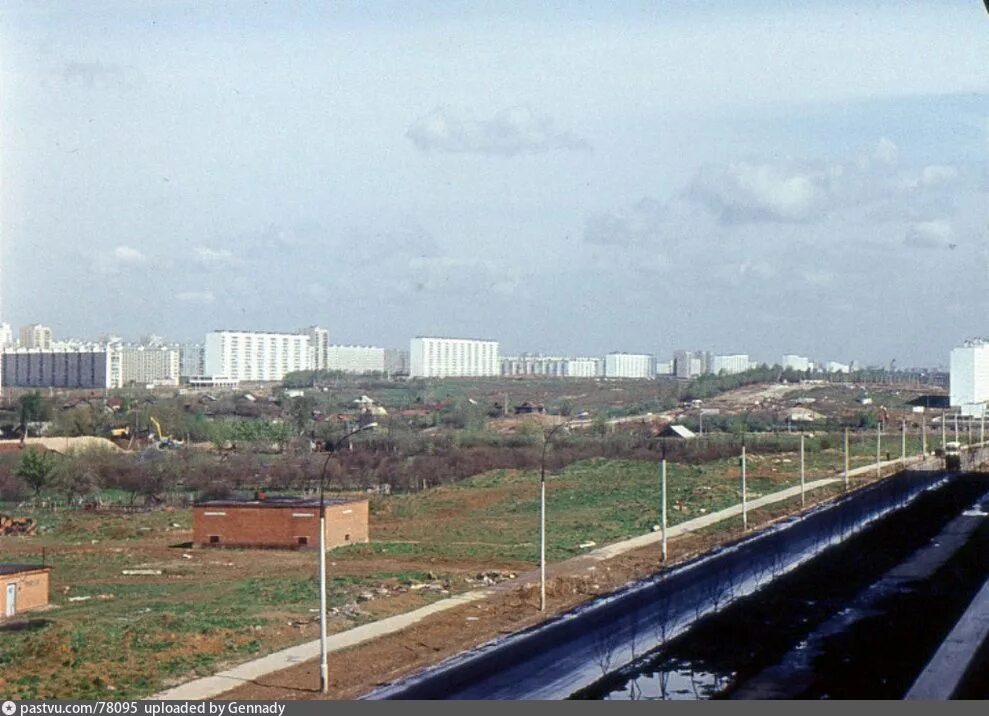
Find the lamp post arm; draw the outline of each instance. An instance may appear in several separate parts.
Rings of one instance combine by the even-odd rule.
[[[545,481],[545,460],[548,447],[555,433],[570,423],[574,419],[571,419],[557,425],[551,429],[549,433],[545,435],[541,458],[541,481]]]
[[[330,459],[336,453],[338,448],[349,438],[355,434],[366,430],[374,426],[371,424],[350,431],[338,440],[333,443],[324,461],[320,476],[320,505],[323,506],[324,485],[325,475]]]

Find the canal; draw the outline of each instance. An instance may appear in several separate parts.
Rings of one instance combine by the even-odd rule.
[[[758,590],[697,621],[689,630],[573,695],[573,699],[898,699],[904,695],[989,575],[989,479],[981,475],[961,475],[923,493],[904,508],[877,521]],[[989,659],[989,645],[984,645],[957,692],[963,698],[985,698]]]

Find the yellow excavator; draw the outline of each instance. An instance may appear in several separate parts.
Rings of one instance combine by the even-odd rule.
[[[182,445],[182,441],[175,439],[169,435],[164,435],[159,421],[151,415],[149,419],[154,426],[157,432],[157,448],[162,449],[176,447]]]

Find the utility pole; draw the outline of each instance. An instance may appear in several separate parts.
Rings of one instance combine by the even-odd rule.
[[[901,460],[906,460],[906,423],[905,419],[901,421]]]
[[[926,414],[922,414],[922,423],[921,427],[922,435],[922,457],[926,457],[927,451],[926,424]]]
[[[667,547],[667,465],[666,460],[664,457],[661,462],[661,548],[662,561],[665,562],[668,556]]]
[[[877,425],[876,457],[876,476],[877,478],[881,476],[881,447],[882,425],[881,423]]]
[[[942,409],[941,416],[941,444],[942,454],[945,449],[946,445],[946,413],[944,409]]]
[[[741,477],[742,499],[743,530],[747,530],[747,502],[746,479],[746,449],[743,444],[741,454]]]
[[[805,434],[801,431],[800,440],[800,471],[801,503],[802,508],[805,507]]]
[[[847,426],[844,430],[844,489],[847,490],[849,485],[849,440],[848,429]]]

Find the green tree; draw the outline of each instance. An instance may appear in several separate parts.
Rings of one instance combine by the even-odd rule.
[[[53,454],[46,451],[29,449],[23,453],[16,469],[16,474],[24,480],[34,491],[36,498],[48,483],[50,478],[56,467],[56,461]]]
[[[27,424],[32,421],[45,420],[49,419],[51,414],[51,407],[49,403],[43,399],[39,392],[35,391],[22,395],[19,399],[19,404],[20,424],[23,431],[22,436],[27,437]]]

